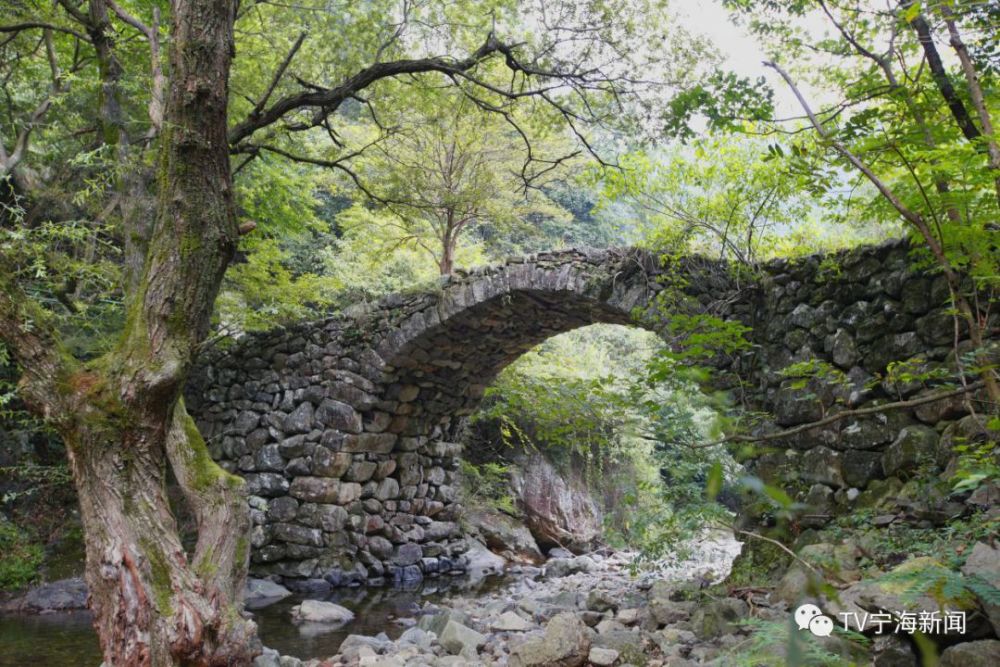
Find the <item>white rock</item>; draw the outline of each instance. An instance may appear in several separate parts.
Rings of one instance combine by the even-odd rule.
[[[595,647],[590,650],[588,657],[589,662],[598,667],[609,667],[615,664],[619,656],[619,652],[611,649]]]
[[[514,612],[509,611],[500,615],[498,619],[491,624],[491,628],[495,631],[508,632],[521,632],[529,630],[533,627],[529,622]]]
[[[335,624],[344,624],[354,619],[354,614],[348,609],[334,603],[314,600],[306,600],[291,610],[294,619],[305,622]]]

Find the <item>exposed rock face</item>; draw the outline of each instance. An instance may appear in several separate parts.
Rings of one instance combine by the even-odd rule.
[[[661,275],[681,276],[685,285],[674,309],[685,314],[709,311],[723,319],[752,325],[753,354],[718,357],[719,388],[735,390],[737,401],[775,416],[763,431],[799,424],[843,407],[860,407],[936,391],[935,382],[895,381],[885,373],[889,362],[906,361],[922,368],[954,368],[953,331],[942,277],[913,273],[905,243],[891,243],[835,254],[836,271],[820,256],[768,263],[755,283],[737,283],[721,264],[698,257],[664,263],[640,250],[575,250],[545,253],[442,279],[439,289],[420,294],[395,295],[345,315],[245,337],[234,346],[203,359],[187,390],[187,403],[217,460],[247,480],[254,523],[252,569],[255,574],[355,582],[411,579],[462,569],[466,544],[458,530],[456,443],[463,418],[475,410],[492,378],[519,355],[550,336],[600,321],[657,328],[657,321],[633,317],[662,290]],[[778,441],[751,466],[751,472],[792,490],[795,500],[815,503],[811,527],[870,502],[876,488],[890,488],[923,460],[943,467],[953,455],[950,420],[961,420],[967,409],[963,401],[949,401],[879,417],[848,419]],[[540,466],[528,466],[522,494],[537,542],[584,547],[600,532],[595,506]],[[811,380],[803,391],[780,372],[790,364],[814,359],[828,364],[843,377]],[[404,565],[392,559],[406,543],[420,546],[420,561]],[[947,512],[920,510],[932,524]]]
[[[519,464],[512,474],[511,484],[527,525],[538,544],[543,548],[561,546],[576,552],[587,551],[599,538],[602,531],[602,512],[582,479],[572,472],[562,473],[541,455],[534,454]]]

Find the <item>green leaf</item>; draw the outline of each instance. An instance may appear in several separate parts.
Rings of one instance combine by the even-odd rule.
[[[706,484],[706,495],[710,500],[714,500],[718,495],[722,489],[724,478],[723,468],[720,462],[716,461],[709,470],[708,478]]]

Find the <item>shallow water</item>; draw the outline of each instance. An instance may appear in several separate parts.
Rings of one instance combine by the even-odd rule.
[[[332,630],[316,625],[300,626],[292,623],[290,611],[302,598],[295,596],[254,612],[263,643],[285,655],[293,655],[303,659],[331,656],[336,653],[343,639],[350,634],[374,635],[384,631],[394,640],[406,628],[394,621],[399,618],[414,618],[424,602],[441,603],[453,594],[488,593],[508,580],[494,577],[475,583],[462,578],[430,579],[415,586],[404,588],[339,588],[325,598],[352,610],[357,618],[342,627]],[[32,616],[0,615],[0,667],[95,667],[101,663],[99,646],[87,611]]]

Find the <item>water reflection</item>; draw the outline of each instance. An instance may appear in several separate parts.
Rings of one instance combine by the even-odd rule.
[[[324,599],[351,609],[356,615],[355,619],[344,626],[327,631],[323,628],[298,626],[291,621],[290,609],[301,601],[302,596],[294,596],[268,607],[253,612],[264,644],[283,653],[306,659],[334,655],[345,637],[351,634],[373,635],[384,632],[394,639],[406,628],[396,620],[415,618],[424,602],[443,603],[451,596],[489,593],[506,582],[498,576],[475,582],[463,577],[425,580],[402,588],[337,588]],[[0,667],[23,667],[30,665],[49,667],[95,667],[101,663],[101,654],[88,612],[71,612],[33,616],[0,615]]]
[[[95,667],[101,663],[101,655],[89,612],[80,611],[30,616],[17,616],[0,615],[0,667],[24,667],[29,665],[61,667]]]
[[[346,625],[325,631],[314,624],[297,625],[291,621],[291,608],[301,601],[301,596],[294,596],[254,613],[263,643],[283,654],[295,655],[300,658],[327,657],[335,653],[344,639],[351,634],[374,635],[384,631],[391,639],[397,638],[407,626],[396,621],[400,619],[415,619],[425,602],[445,603],[447,598],[460,594],[487,594],[506,582],[498,576],[475,582],[463,577],[442,579],[432,579],[403,587],[338,589],[322,599],[342,605],[355,613],[355,619]]]

